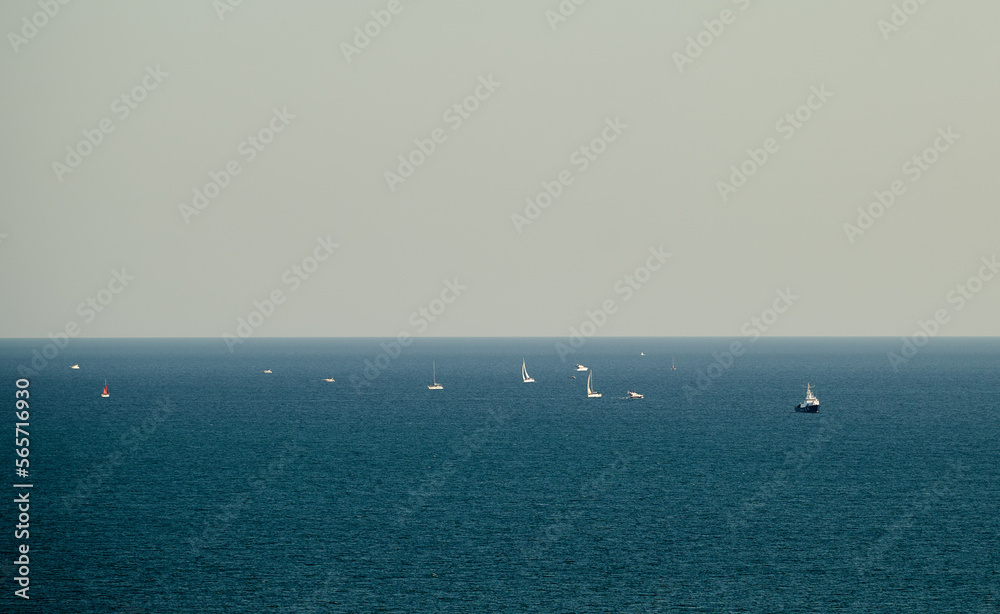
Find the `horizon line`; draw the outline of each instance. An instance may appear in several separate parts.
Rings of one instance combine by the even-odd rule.
[[[588,340],[599,339],[609,340],[622,339],[726,339],[730,340],[749,339],[757,340],[766,339],[885,339],[908,338],[913,335],[772,335],[759,337],[740,335],[735,336],[711,335],[648,335],[598,336],[584,337]],[[506,339],[553,340],[566,339],[566,335],[556,336],[507,336],[470,335],[466,336],[409,336],[413,340],[478,339]],[[350,339],[354,340],[373,339],[398,339],[399,335],[392,336],[255,336],[241,339],[242,341],[261,340],[273,340]],[[116,336],[112,337],[73,337],[74,340],[191,340],[225,339],[220,336]],[[1000,335],[935,335],[934,339],[1000,339]],[[50,337],[0,337],[0,341],[51,341]]]

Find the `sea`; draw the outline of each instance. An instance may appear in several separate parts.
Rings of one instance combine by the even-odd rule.
[[[1000,338],[922,338],[908,344],[897,338],[614,338],[566,339],[393,339],[251,339],[229,350],[221,339],[90,339],[0,340],[8,493],[1,507],[5,569],[0,611],[61,613],[156,612],[706,612],[802,613],[861,612],[997,613],[1000,607]],[[808,383],[822,404],[819,414],[796,413]],[[19,389],[31,415],[16,417]],[[602,398],[586,397],[588,373]],[[522,359],[535,383],[522,382]],[[646,398],[626,400],[629,389]]]

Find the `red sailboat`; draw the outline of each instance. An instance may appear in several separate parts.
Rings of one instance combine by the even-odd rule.
[[[105,380],[105,385],[102,393],[101,396],[102,397],[106,398],[110,396],[109,393],[107,383]]]

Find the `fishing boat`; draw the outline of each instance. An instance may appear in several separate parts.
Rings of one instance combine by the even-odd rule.
[[[106,398],[110,396],[106,380],[105,383],[101,396],[102,398]]]
[[[633,391],[629,391],[628,390],[626,399],[643,399],[644,395],[641,394]]]
[[[528,371],[527,373],[525,361],[523,358],[522,363],[522,377],[524,383],[531,383],[536,381],[528,375]]]
[[[811,390],[811,384],[807,384],[806,396],[804,401],[796,406],[795,407],[795,412],[817,413],[820,407],[820,403]]]
[[[592,381],[593,375],[592,370],[588,373],[587,388],[587,394],[588,398],[598,398],[602,397],[602,393],[594,391],[592,387]]]
[[[438,390],[443,389],[443,385],[436,382],[436,364],[432,361],[432,366],[433,384],[426,387],[431,390]]]

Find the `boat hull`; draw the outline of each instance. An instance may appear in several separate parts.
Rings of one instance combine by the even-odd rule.
[[[800,404],[800,405],[795,406],[795,411],[803,413],[819,413],[819,404],[814,405],[804,406]]]

